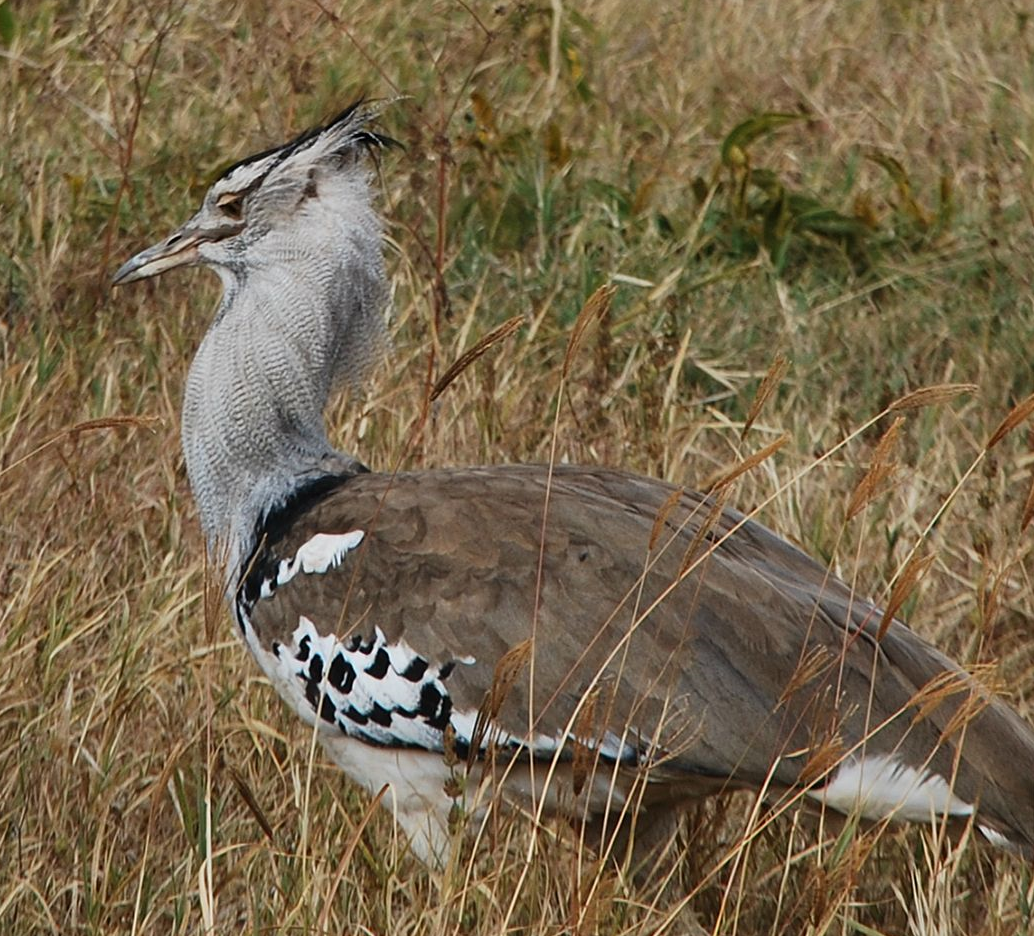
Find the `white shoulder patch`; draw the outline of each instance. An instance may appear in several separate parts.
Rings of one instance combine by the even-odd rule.
[[[321,574],[338,565],[346,554],[357,547],[364,539],[364,531],[356,530],[341,534],[317,533],[298,550],[293,563],[300,564],[302,572]]]
[[[944,777],[929,770],[921,771],[905,764],[892,755],[875,754],[851,759],[841,765],[831,780],[822,788],[807,791],[809,796],[842,813],[858,812],[862,817],[872,820],[895,818],[916,822],[931,822],[942,816],[967,816],[973,813],[974,807],[955,796]]]
[[[339,565],[347,553],[358,547],[364,538],[364,530],[356,530],[340,534],[317,533],[301,546],[292,558],[281,560],[278,566],[275,578],[263,581],[259,597],[269,598],[276,589],[289,582],[300,572],[307,574],[323,574]]]

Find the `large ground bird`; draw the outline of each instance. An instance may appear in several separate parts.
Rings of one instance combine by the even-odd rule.
[[[211,185],[198,212],[170,236],[124,263],[113,281],[121,285],[189,265],[207,266],[222,279],[223,297],[189,371],[181,420],[187,470],[210,550],[229,570],[226,591],[242,639],[280,695],[318,734],[329,755],[359,784],[383,797],[422,859],[440,861],[448,849],[450,814],[478,815],[497,794],[544,814],[618,823],[634,814],[644,827],[694,797],[735,789],[755,789],[772,802],[784,796],[865,819],[968,823],[992,843],[1034,856],[1034,732],[1024,720],[901,622],[882,622],[883,613],[786,541],[735,511],[660,481],[602,467],[514,465],[379,474],[329,443],[323,416],[328,397],[343,380],[358,383],[383,356],[388,295],[379,218],[372,203],[370,154],[390,142],[375,129],[372,110],[358,104],[320,128],[231,166]]]

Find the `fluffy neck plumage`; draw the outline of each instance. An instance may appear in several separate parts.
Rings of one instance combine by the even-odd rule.
[[[217,267],[225,288],[222,303],[190,369],[184,401],[182,439],[188,474],[210,550],[217,561],[225,561],[231,588],[240,563],[247,560],[264,517],[308,480],[355,466],[355,459],[334,450],[327,438],[322,414],[330,394],[342,378],[357,382],[383,347],[383,313],[387,295],[378,223],[364,187],[353,186],[344,204],[310,203],[294,225],[265,233],[235,265]]]

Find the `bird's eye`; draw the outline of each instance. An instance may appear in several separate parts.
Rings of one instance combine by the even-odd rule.
[[[217,207],[226,215],[234,221],[242,219],[244,195],[240,193],[227,193],[220,196],[216,203]]]

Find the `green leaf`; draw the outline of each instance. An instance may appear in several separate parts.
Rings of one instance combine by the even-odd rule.
[[[658,212],[654,218],[655,226],[658,233],[662,236],[669,239],[674,238],[675,234],[674,228],[670,220],[665,214]]]
[[[929,228],[931,221],[928,212],[921,206],[913,195],[910,180],[902,164],[895,158],[879,152],[874,151],[866,154],[866,158],[880,166],[885,170],[893,181],[898,191],[904,211],[922,228]]]
[[[787,124],[805,119],[805,115],[771,112],[766,112],[743,121],[730,132],[722,143],[721,152],[722,163],[727,166],[737,166],[743,164],[748,149],[756,140],[769,135]]]
[[[776,276],[781,276],[785,269],[791,243],[794,219],[789,210],[789,202],[785,189],[780,187],[778,194],[766,206],[763,223],[762,243],[771,260]]]
[[[894,185],[898,190],[905,213],[923,229],[929,228],[931,223],[930,213],[917,202],[912,192],[912,185],[904,166],[892,156],[888,156],[884,153],[874,152],[865,154],[865,158],[879,165],[893,181]]]
[[[702,177],[696,176],[691,183],[691,187],[695,199],[698,204],[702,204],[706,202],[710,194],[710,186]]]
[[[760,189],[770,196],[778,196],[782,186],[778,176],[774,171],[764,168],[753,168],[750,173],[749,180],[751,184]]]
[[[911,185],[907,174],[902,164],[895,158],[877,151],[873,151],[866,154],[866,158],[884,169],[898,188],[903,194],[910,193]]]
[[[823,208],[800,214],[796,219],[795,225],[799,230],[803,230],[826,237],[837,238],[851,238],[863,236],[866,231],[864,224],[857,219],[844,215],[834,209]]]
[[[16,31],[16,26],[14,16],[9,4],[4,0],[0,0],[0,42],[7,46],[11,45],[14,39]]]
[[[779,243],[771,254],[771,260],[776,277],[782,277],[786,268],[789,250],[791,245],[791,237],[787,234]]]
[[[773,255],[778,251],[780,243],[785,239],[792,222],[787,194],[783,188],[779,187],[771,200],[767,201],[763,207],[764,214],[762,232],[762,242],[768,252]]]

